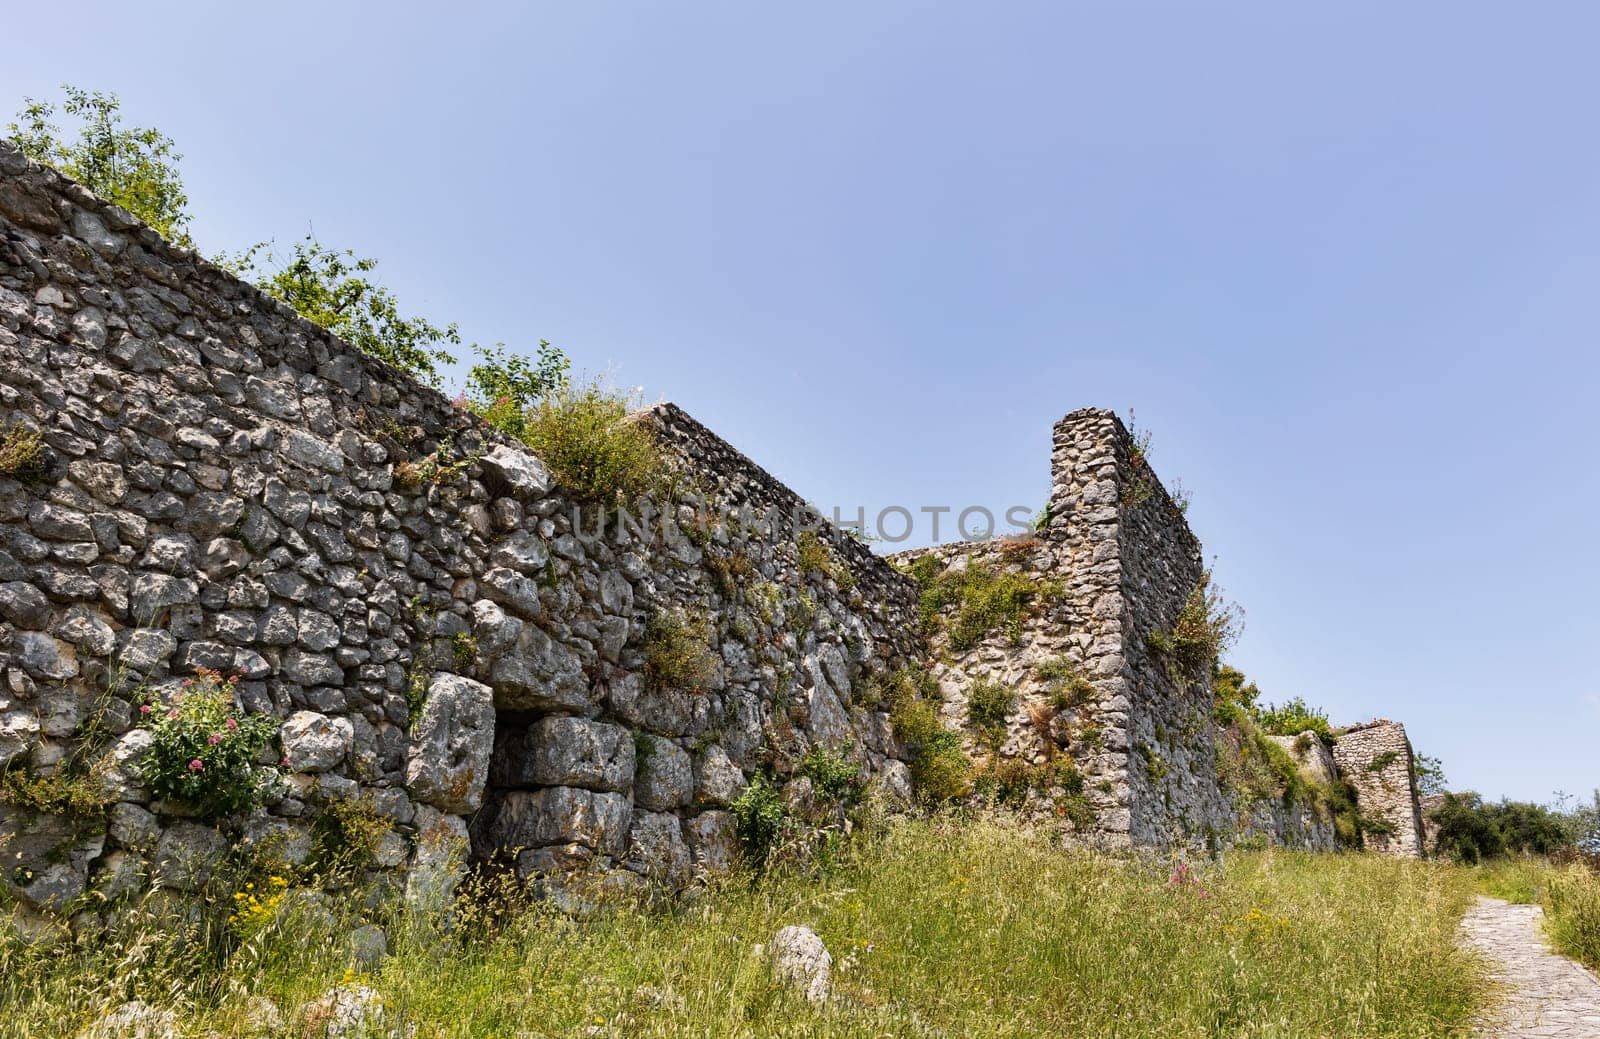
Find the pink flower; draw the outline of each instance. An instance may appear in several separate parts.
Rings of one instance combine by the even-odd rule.
[[[221,741],[224,738],[222,733],[216,733],[208,737],[208,745],[214,745]]]
[[[178,711],[174,709],[168,712],[167,717],[170,720],[177,720],[180,716]]]
[[[288,768],[290,765],[290,760],[287,755],[282,758],[281,763],[281,767]]]
[[[235,719],[230,718],[225,721],[225,727],[230,730],[237,730],[238,724]]]
[[[152,710],[151,705],[147,704],[140,705],[140,715],[149,715]]]
[[[240,680],[241,676],[238,674],[233,674],[227,680],[231,683],[236,683]]]
[[[204,766],[202,761],[197,758],[190,761],[188,765],[189,770],[192,771],[197,772],[202,770]]]

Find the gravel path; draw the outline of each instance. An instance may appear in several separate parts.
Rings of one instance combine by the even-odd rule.
[[[1579,965],[1551,951],[1541,935],[1542,908],[1535,906],[1513,904],[1480,896],[1462,923],[1468,943],[1484,952],[1494,964],[1496,978],[1507,986],[1505,1002],[1479,1029],[1477,1034],[1494,1039],[1600,1039],[1600,981]]]

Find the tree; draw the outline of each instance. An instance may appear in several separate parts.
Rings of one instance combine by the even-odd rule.
[[[396,295],[373,277],[378,260],[324,245],[309,234],[286,256],[279,256],[266,241],[235,255],[219,254],[213,261],[352,345],[437,387],[440,381],[439,367],[455,360],[449,348],[462,343],[456,324],[438,325],[424,317],[404,315]],[[61,111],[81,121],[76,138],[70,140],[54,122],[56,104],[29,98],[9,128],[9,139],[30,157],[53,166],[93,192],[121,206],[176,244],[190,248],[188,200],[177,166],[180,157],[171,138],[154,128],[122,128],[119,96],[65,85]],[[503,399],[514,402],[519,416],[537,399],[563,385],[569,362],[560,350],[542,341],[535,361],[506,353],[503,344],[479,353],[483,360],[473,368],[468,387],[481,397],[475,410],[495,422],[488,408]]]
[[[1547,808],[1534,804],[1504,800],[1496,804],[1486,804],[1476,792],[1445,793],[1441,803],[1428,814],[1436,826],[1435,851],[1467,864],[1508,854],[1545,854],[1570,843],[1559,818]]]
[[[404,317],[395,294],[368,275],[378,267],[378,260],[356,256],[354,251],[329,248],[309,235],[294,244],[292,255],[280,258],[269,243],[260,243],[233,257],[221,257],[218,264],[293,308],[297,313],[356,347],[437,387],[440,381],[438,366],[456,360],[446,347],[460,345],[461,339],[455,323],[441,327],[420,316]]]
[[[186,229],[190,223],[188,200],[176,165],[182,157],[174,150],[173,140],[154,128],[122,128],[118,95],[63,85],[66,98],[60,107],[65,114],[81,120],[76,140],[69,140],[51,120],[56,114],[55,103],[25,98],[25,105],[8,127],[10,140],[31,158],[53,166],[99,196],[124,208],[168,239],[184,247],[193,246]]]
[[[1413,776],[1419,796],[1426,797],[1446,793],[1448,784],[1441,760],[1436,757],[1420,754],[1413,754]]]
[[[466,397],[473,410],[497,427],[514,436],[523,437],[527,435],[529,413],[536,403],[568,385],[569,359],[548,341],[541,340],[535,359],[505,352],[504,343],[491,348],[474,348],[480,357],[468,375]]]

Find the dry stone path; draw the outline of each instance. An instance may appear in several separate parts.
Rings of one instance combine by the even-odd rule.
[[[1551,951],[1541,934],[1542,909],[1537,906],[1513,904],[1480,896],[1462,923],[1468,943],[1482,951],[1494,965],[1496,979],[1506,986],[1505,1002],[1475,1033],[1488,1039],[1600,1039],[1600,981],[1576,963]]]

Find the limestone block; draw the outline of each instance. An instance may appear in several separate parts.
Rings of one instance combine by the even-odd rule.
[[[424,707],[413,728],[406,775],[407,786],[416,799],[450,814],[474,811],[481,803],[494,738],[495,710],[493,691],[486,685],[441,671],[433,676]]]

